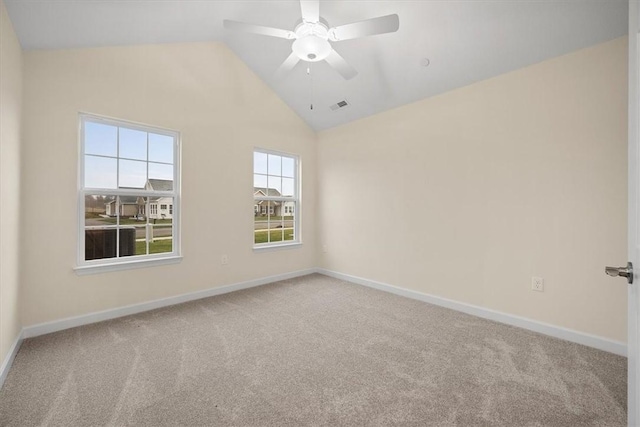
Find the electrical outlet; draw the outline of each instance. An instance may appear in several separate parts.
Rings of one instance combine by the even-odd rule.
[[[228,265],[229,263],[229,259],[228,255],[225,254],[221,256],[221,264],[224,265]]]
[[[531,289],[535,291],[542,292],[544,291],[544,279],[540,277],[532,277],[531,282]]]

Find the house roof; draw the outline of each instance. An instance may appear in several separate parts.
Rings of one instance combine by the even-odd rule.
[[[154,179],[150,179],[149,178],[148,183],[152,190],[157,191],[172,191],[173,189],[173,181],[171,180]]]
[[[258,187],[254,187],[254,196],[256,194],[255,193],[262,192],[265,196],[276,197],[281,196],[281,193],[276,189],[272,188]]]
[[[120,204],[137,204],[138,202],[138,196],[120,196]],[[110,204],[115,203],[115,199],[107,203],[105,204]]]

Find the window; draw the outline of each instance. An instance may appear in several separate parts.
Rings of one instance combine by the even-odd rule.
[[[173,206],[171,203],[169,206],[169,214],[171,214],[172,216],[173,212]]]
[[[161,210],[165,210],[167,209],[167,205],[165,204],[161,204],[160,208]]]
[[[179,135],[175,132],[84,114],[79,117],[81,122],[79,204],[80,213],[78,262],[79,268],[121,264],[125,261],[145,261],[175,258],[179,255],[177,216],[179,212]],[[166,209],[167,203],[172,206],[171,212],[158,215],[158,202]]]
[[[293,214],[300,210],[295,206],[300,203],[299,192],[299,162],[297,156],[256,149],[254,153],[254,210],[255,214],[260,206],[260,215],[255,215],[254,222],[254,247],[267,247],[300,242],[300,227],[299,217]]]

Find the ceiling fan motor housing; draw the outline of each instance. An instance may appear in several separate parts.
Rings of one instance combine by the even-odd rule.
[[[302,60],[309,62],[316,62],[324,60],[331,52],[332,48],[328,40],[328,29],[323,23],[311,23],[303,22],[295,28],[296,39],[292,45],[293,52]]]

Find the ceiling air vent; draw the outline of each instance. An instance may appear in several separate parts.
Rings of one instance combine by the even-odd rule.
[[[337,103],[330,106],[330,109],[333,111],[349,106],[349,104],[346,100],[342,100]]]

